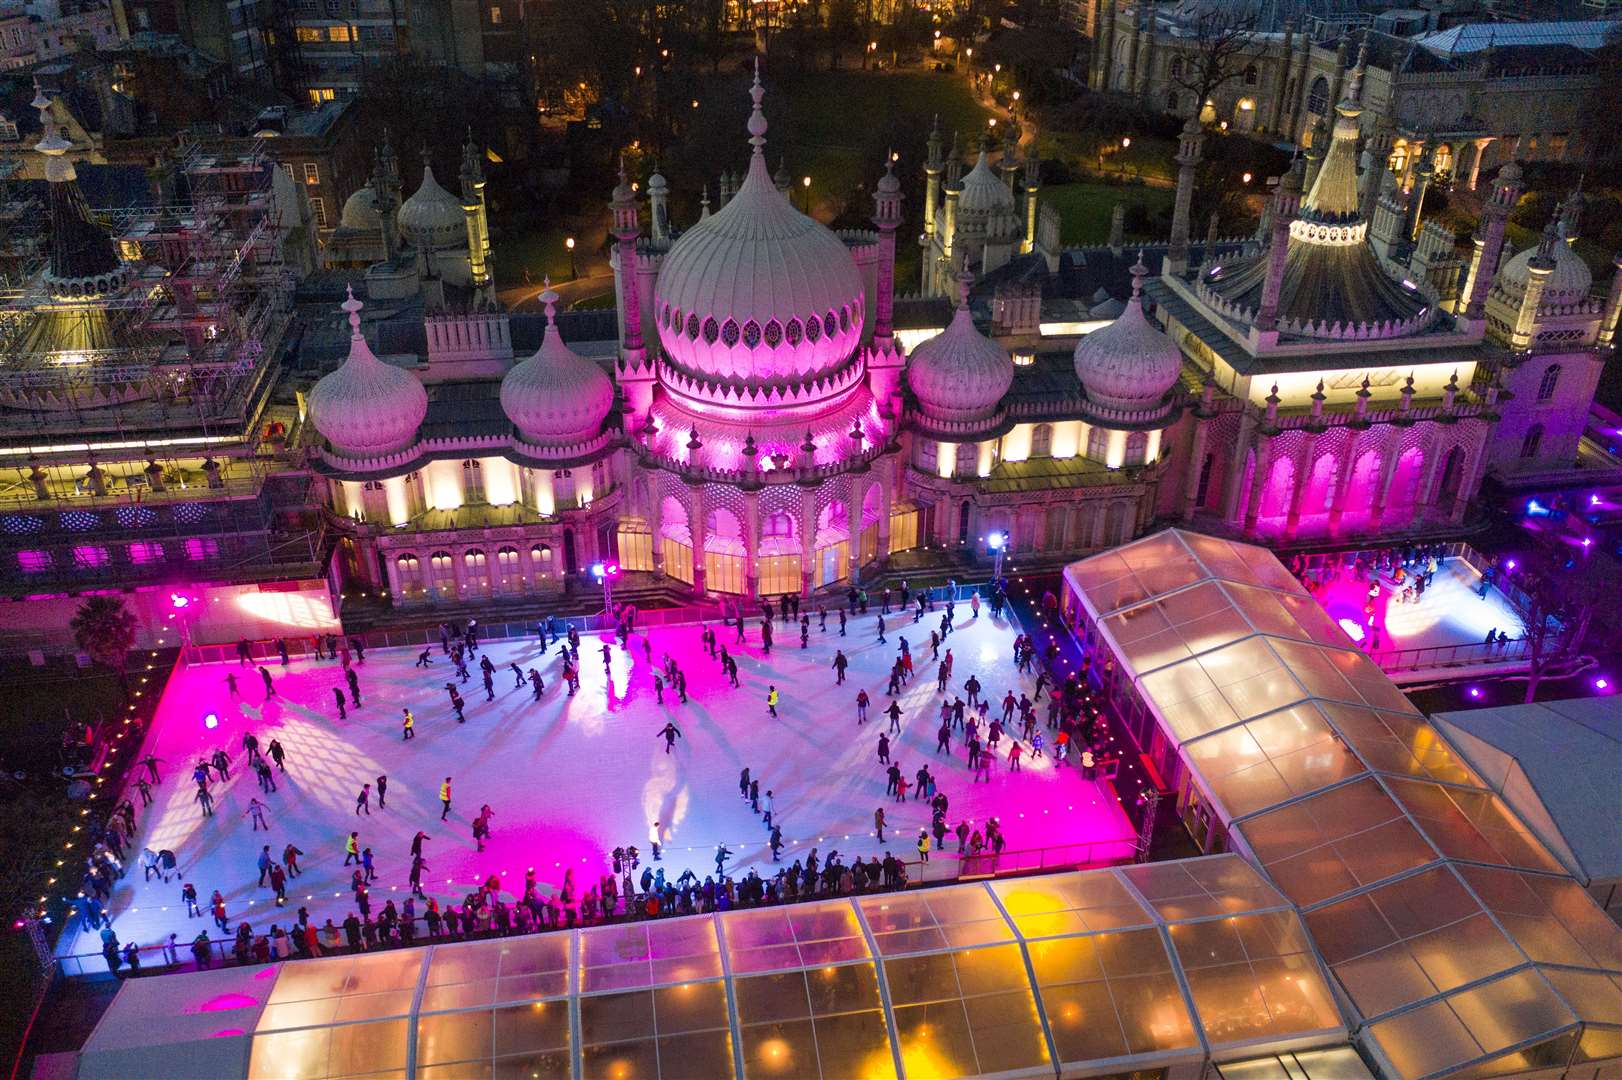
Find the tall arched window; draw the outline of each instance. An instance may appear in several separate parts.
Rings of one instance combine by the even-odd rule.
[[[1535,424],[1527,430],[1522,442],[1520,455],[1521,459],[1530,459],[1538,455],[1544,430],[1542,424]]]
[[[1547,401],[1553,398],[1556,391],[1561,372],[1561,366],[1557,364],[1551,364],[1546,367],[1542,375],[1537,394],[1537,401]]]
[[[1147,447],[1147,434],[1142,431],[1129,433],[1125,442],[1125,464],[1129,466],[1145,465]]]
[[[1259,84],[1259,70],[1254,64],[1246,66],[1243,73],[1243,78],[1245,85],[1253,86]]]
[[[1329,86],[1326,77],[1320,75],[1312,83],[1308,94],[1307,107],[1308,111],[1319,116],[1327,115],[1328,108]]]
[[[1178,91],[1173,90],[1168,92],[1166,108],[1169,113],[1179,113],[1180,99]]]
[[[1042,424],[1036,426],[1032,434],[1030,453],[1031,457],[1050,457],[1052,452],[1053,428],[1051,424]]]

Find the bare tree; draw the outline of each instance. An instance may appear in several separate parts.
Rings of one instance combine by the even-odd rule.
[[[1241,78],[1254,57],[1257,21],[1255,9],[1236,10],[1220,3],[1201,7],[1193,22],[1192,49],[1180,51],[1181,64],[1173,66],[1172,82],[1180,88],[1192,93],[1196,112],[1225,85]]]

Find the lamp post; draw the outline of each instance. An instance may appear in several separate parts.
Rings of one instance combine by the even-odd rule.
[[[803,210],[808,216],[809,212],[809,189],[811,185],[811,177],[807,175],[802,178],[803,200]]]
[[[991,533],[987,536],[987,545],[994,554],[993,581],[994,587],[1001,578],[1003,562],[1007,539],[1007,532],[998,530]]]
[[[620,569],[618,564],[614,562],[596,562],[591,567],[591,573],[599,582],[603,591],[605,616],[612,618],[613,613],[612,598],[612,581],[618,574]]]
[[[570,280],[575,280],[577,276],[575,253],[576,241],[574,237],[570,236],[565,238],[565,246],[568,253],[570,268]]]

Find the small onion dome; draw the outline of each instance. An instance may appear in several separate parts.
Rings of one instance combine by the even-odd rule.
[[[608,374],[595,363],[569,349],[558,330],[555,308],[559,295],[550,289],[550,281],[541,296],[549,322],[541,346],[532,356],[512,368],[503,379],[500,390],[500,406],[527,443],[558,446],[581,442],[598,434],[614,402],[614,387]]]
[[[896,154],[892,151],[886,155],[886,173],[877,181],[877,192],[888,194],[899,192],[901,187],[899,179],[895,176],[894,169]]]
[[[1014,367],[1010,353],[978,331],[974,324],[967,301],[969,278],[964,274],[960,300],[950,324],[941,333],[918,344],[911,353],[907,367],[907,382],[928,416],[945,420],[971,421],[985,419],[994,413],[1013,383]]]
[[[1575,304],[1587,299],[1592,284],[1592,274],[1586,263],[1575,251],[1568,240],[1566,223],[1562,221],[1557,227],[1559,239],[1553,246],[1554,265],[1545,282],[1540,304]],[[1538,245],[1533,245],[1513,256],[1500,273],[1499,286],[1516,296],[1523,296],[1531,274],[1531,262],[1538,251]]]
[[[401,235],[411,246],[420,250],[434,250],[462,245],[466,243],[466,218],[459,200],[437,183],[430,165],[425,162],[422,182],[414,193],[404,201],[398,212],[397,221]]]
[[[987,214],[1010,213],[1015,210],[1015,196],[990,167],[986,152],[982,150],[974,167],[963,177],[958,202],[958,213],[983,213]]]
[[[382,219],[376,203],[376,193],[369,184],[358,189],[347,198],[341,210],[339,227],[359,231],[375,231],[381,227]]]
[[[1148,272],[1141,255],[1133,269],[1133,292],[1123,312],[1108,326],[1083,336],[1074,351],[1074,369],[1090,400],[1106,407],[1132,411],[1144,410],[1158,405],[1175,384],[1181,372],[1182,356],[1174,342],[1150,323],[1143,311],[1140,295],[1144,276]]]
[[[311,421],[336,452],[346,457],[365,458],[394,453],[411,445],[427,412],[427,394],[422,384],[412,373],[380,361],[371,350],[360,329],[361,302],[354,298],[351,288],[342,308],[348,315],[351,331],[349,356],[340,367],[319,379],[309,395],[308,408]]]

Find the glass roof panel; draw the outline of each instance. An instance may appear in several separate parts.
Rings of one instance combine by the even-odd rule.
[[[1394,777],[1390,782],[1394,794],[1446,857],[1561,873],[1562,868],[1518,820],[1498,796],[1486,791],[1477,791]]]
[[[1558,968],[1541,968],[1542,972],[1565,1001],[1570,1004],[1578,1017],[1586,1022],[1622,1026],[1622,979],[1597,972],[1577,971]]]
[[[1127,867],[1120,870],[1165,920],[1173,920],[1202,917],[1286,905],[1284,898],[1247,863],[1235,855],[1223,858],[1177,863],[1149,863]]]
[[[1446,1000],[1478,1043],[1490,1054],[1541,1035],[1552,1033],[1574,1023],[1577,1019],[1535,970],[1524,970],[1455,994]]]
[[[1362,772],[1362,765],[1338,738],[1319,712],[1305,702],[1186,744],[1185,752],[1231,820],[1323,788]]]
[[[1257,632],[1292,639],[1311,640],[1311,636],[1299,623],[1285,595],[1270,590],[1224,581],[1223,588]]]
[[[1007,879],[989,883],[1022,937],[1029,939],[1068,933],[1080,933],[1152,924],[1154,918],[1109,871],[1089,871],[1047,876]]]
[[[1142,677],[1140,683],[1143,693],[1156,707],[1179,742],[1231,725],[1241,720],[1195,658],[1156,671]]]
[[[1484,786],[1476,775],[1452,750],[1432,725],[1416,716],[1325,702],[1321,708],[1342,735],[1376,771],[1429,778],[1449,783]]]
[[[1298,904],[1309,905],[1435,860],[1434,852],[1393,801],[1372,778],[1364,778],[1260,815],[1239,825],[1243,836],[1278,886]]]
[[[1323,649],[1322,654],[1334,664],[1341,674],[1358,692],[1364,701],[1376,708],[1418,715],[1417,711],[1402,692],[1373,661],[1361,652],[1345,648]]]
[[[1355,703],[1363,701],[1361,696],[1345,678],[1327,654],[1330,650],[1308,643],[1275,637],[1269,639],[1272,647],[1311,696]]]
[[[1419,1077],[1460,1065],[1481,1055],[1483,1051],[1462,1022],[1442,999],[1370,1025],[1369,1030],[1392,1065],[1396,1074],[1405,1077]]]
[[[880,953],[887,956],[957,946],[1012,941],[1014,935],[990,895],[981,884],[914,893],[888,894],[860,898],[857,902],[871,930]]]
[[[425,950],[399,950],[335,957],[320,958],[304,963],[282,965],[277,973],[276,984],[268,1000],[269,1004],[329,998],[391,990],[414,990],[421,972]]]
[[[1537,962],[1598,968],[1622,974],[1622,933],[1573,879],[1464,865],[1458,871],[1516,938],[1528,955]]]

